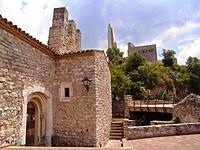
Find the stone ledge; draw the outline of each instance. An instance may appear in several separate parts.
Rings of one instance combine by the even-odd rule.
[[[132,139],[147,138],[152,137],[167,136],[178,135],[191,134],[200,133],[200,122],[196,123],[189,123],[173,124],[157,125],[147,126],[143,126],[135,127],[137,126],[128,127],[128,132],[127,139]]]

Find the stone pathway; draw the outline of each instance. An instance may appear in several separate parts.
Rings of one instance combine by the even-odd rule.
[[[186,135],[174,136],[162,137],[148,138],[144,139],[130,140],[122,139],[123,145],[123,147],[121,147],[121,141],[119,140],[109,140],[108,144],[103,148],[87,147],[22,147],[14,146],[4,149],[23,150],[70,150],[200,150],[200,134],[195,134],[191,135]]]
[[[185,135],[175,136],[161,137],[151,138],[132,140],[123,140],[123,143],[124,147],[132,147],[133,150],[200,150],[200,134],[194,134],[192,135]]]
[[[106,146],[104,147],[109,148],[117,148],[121,147],[122,142],[120,141],[122,140],[109,140]]]

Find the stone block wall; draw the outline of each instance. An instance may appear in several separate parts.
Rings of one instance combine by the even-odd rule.
[[[183,100],[174,106],[173,113],[173,117],[175,117],[179,118],[180,122],[185,123],[196,122],[200,122],[200,96],[193,94],[189,94],[191,95],[186,96]]]
[[[127,138],[129,133],[127,132],[129,131],[128,127],[131,126],[135,126],[136,125],[135,120],[124,119],[123,124],[123,133],[124,137],[126,137]]]
[[[103,52],[97,51],[88,51],[75,54],[70,54],[58,57],[56,61],[56,75],[54,84],[53,97],[53,102],[54,138],[55,143],[52,143],[56,146],[102,146],[106,144],[108,140],[109,136],[111,121],[111,97],[110,76],[108,66]],[[65,102],[61,102],[59,97],[61,96],[59,93],[61,83],[64,82],[71,83],[72,87],[73,95],[67,100]],[[82,81],[86,76],[91,81],[89,87],[89,92],[85,88]]]
[[[2,143],[15,144],[21,144],[20,130],[22,123],[22,110],[23,112],[22,106],[24,102],[24,99],[22,91],[26,88],[30,86],[37,85],[43,86],[49,88],[50,83],[53,78],[55,68],[54,67],[54,59],[37,48],[26,42],[20,36],[16,36],[15,32],[11,32],[5,29],[0,26],[0,136],[0,140]]]
[[[54,144],[55,146],[59,145],[60,146],[96,146],[96,139],[95,135],[96,123],[96,116],[95,118],[96,113],[95,80],[95,71],[94,67],[95,59],[93,52],[87,53],[73,54],[64,56],[59,57],[56,61],[56,75],[54,83],[54,89],[52,94],[53,96],[53,117],[54,123],[53,127],[54,131],[54,137],[58,137]],[[64,102],[60,102],[60,96],[59,92],[60,88],[62,82],[67,82],[72,84],[73,95],[69,99]],[[85,88],[82,81],[87,76],[91,81],[88,92]]]
[[[111,78],[109,69],[104,52],[96,52],[95,55],[95,81],[96,109],[96,133],[97,143],[97,147],[105,146],[109,139],[111,127],[112,115],[112,109],[111,90]]]
[[[200,133],[200,124],[199,122],[197,123],[188,123],[174,124],[158,125],[146,126],[132,127],[128,127],[128,133],[126,137],[126,138],[130,140],[133,139],[146,138],[151,137],[168,136],[174,135],[191,134],[196,134]]]

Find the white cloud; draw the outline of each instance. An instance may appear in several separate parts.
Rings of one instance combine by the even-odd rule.
[[[46,44],[47,43],[49,28],[51,25],[52,20],[53,8],[63,6],[63,2],[60,0],[31,0],[33,1],[25,0],[1,0],[0,3],[0,11],[1,15],[11,21],[19,27],[26,31],[27,32],[31,35],[38,39],[42,42]]]
[[[180,27],[171,27],[168,29],[162,32],[156,37],[152,40],[151,39],[151,43],[155,43],[159,46],[165,48],[169,47],[168,46],[173,44],[174,43],[178,43],[176,44],[180,43],[183,39],[184,41],[183,37],[190,33],[194,30],[196,29],[200,29],[200,23],[195,23],[189,22],[184,25]]]
[[[157,46],[159,53],[161,53],[161,51],[163,48],[168,49],[172,49],[176,51],[177,55],[178,63],[180,64],[184,64],[186,60],[189,56],[195,56],[195,55],[199,57],[200,53],[200,48],[199,50],[200,44],[198,43],[200,43],[198,35],[192,34],[192,32],[196,30],[196,31],[200,29],[200,23],[189,22],[180,27],[171,27],[168,29],[162,32],[156,37],[153,39],[149,41],[144,41],[146,42],[142,44],[148,43],[153,44],[154,42]],[[186,42],[189,41],[191,42]]]
[[[121,42],[117,43],[118,45],[118,47],[120,50],[121,51],[124,53],[123,56],[123,57],[127,57],[128,53],[127,52],[128,46],[127,45],[127,41],[126,43],[122,43]]]
[[[181,47],[181,50],[179,54],[178,55],[177,59],[179,64],[185,64],[185,62],[189,56],[196,57],[200,58],[200,38],[197,39],[190,43],[186,44],[185,45]]]

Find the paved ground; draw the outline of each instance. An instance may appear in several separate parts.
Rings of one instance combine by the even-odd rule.
[[[192,135],[187,135],[175,136],[161,137],[151,138],[132,140],[124,140],[123,143],[125,147],[132,147],[133,150],[200,150],[200,134],[194,134]]]
[[[104,147],[110,148],[114,148],[121,147],[122,142],[120,141],[122,140],[109,140],[106,146]]]
[[[200,150],[200,134],[194,134],[192,135],[170,136],[166,137],[161,137],[151,138],[132,140],[128,140],[124,139],[122,140],[123,144],[124,147],[122,147],[120,148],[121,145],[121,141],[119,140],[110,140],[107,145],[103,148],[99,148],[75,147],[77,148],[71,147],[25,147],[10,147],[5,149],[24,150],[49,150],[47,149],[54,150],[122,150],[120,149],[127,150]]]

